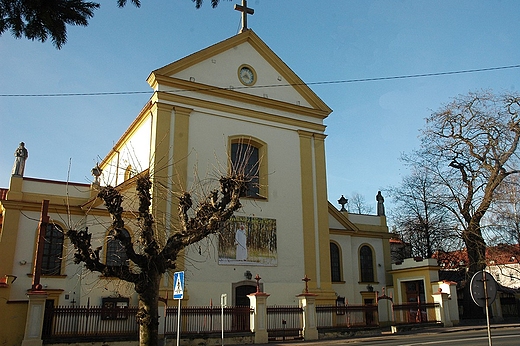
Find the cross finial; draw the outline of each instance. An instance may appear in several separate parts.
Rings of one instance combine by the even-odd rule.
[[[240,5],[235,4],[234,9],[238,11],[242,12],[242,26],[241,33],[247,30],[248,30],[247,25],[247,15],[249,14],[253,15],[254,13],[254,9],[250,8],[247,7],[247,0],[242,0],[242,4]]]
[[[305,274],[305,277],[301,280],[305,282],[305,293],[309,293],[308,290],[308,282],[312,279],[308,278],[307,274]]]
[[[260,286],[259,281],[261,280],[261,276],[260,278],[259,274],[256,274],[255,279],[257,281],[256,285],[257,291],[255,292],[260,293]]]

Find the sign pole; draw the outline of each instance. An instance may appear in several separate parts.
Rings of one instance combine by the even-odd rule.
[[[486,318],[487,323],[488,341],[489,346],[492,346],[489,317],[489,305],[492,304],[496,297],[497,291],[497,284],[492,274],[488,273],[484,270],[481,270],[474,274],[470,282],[470,293],[472,298],[476,305],[485,308]]]
[[[492,346],[492,342],[490,328],[489,313],[489,309],[488,304],[489,306],[489,300],[487,284],[486,272],[487,271],[483,270],[483,276],[482,281],[483,279],[483,284],[485,300],[485,308],[487,325],[488,343],[489,346]]]
[[[221,330],[222,346],[224,346],[224,308],[227,304],[227,294],[221,294]]]
[[[181,299],[178,299],[178,306],[177,323],[177,334],[176,345],[179,346],[180,346],[180,328],[181,310]]]
[[[177,325],[177,341],[176,346],[180,346],[180,336],[181,328],[180,330],[181,310],[181,300],[183,299],[184,283],[184,271],[180,271],[182,272],[175,272],[174,275],[173,285],[174,283],[173,292],[173,298],[178,300],[178,304]]]

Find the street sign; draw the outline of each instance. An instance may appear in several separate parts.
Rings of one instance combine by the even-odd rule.
[[[470,284],[470,290],[471,296],[473,300],[477,305],[481,307],[485,307],[487,301],[487,306],[491,305],[496,298],[497,290],[497,284],[492,274],[488,272],[483,271],[479,271],[473,275]]]
[[[182,272],[175,272],[174,274],[174,278],[173,297],[175,299],[183,299],[184,283],[184,271],[180,271]]]

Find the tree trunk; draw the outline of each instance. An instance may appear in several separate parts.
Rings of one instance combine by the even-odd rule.
[[[464,318],[470,319],[481,318],[485,317],[482,308],[475,304],[471,296],[470,289],[470,285],[471,279],[475,273],[486,268],[486,245],[481,233],[479,226],[472,226],[470,225],[463,235],[467,250],[469,263],[468,264],[468,270],[466,274],[466,284],[464,288],[464,293],[463,304],[464,310],[463,314]]]
[[[161,278],[161,274],[155,271],[151,270],[147,273],[147,277],[141,285],[135,289],[139,292],[139,309],[137,317],[137,321],[139,325],[140,346],[158,346],[159,336],[158,330],[159,324],[159,313],[158,309],[159,287]]]

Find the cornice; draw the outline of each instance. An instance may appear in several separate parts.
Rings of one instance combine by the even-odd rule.
[[[339,222],[344,226],[347,231],[352,231],[356,233],[360,232],[360,229],[340,212],[329,202],[328,203],[328,212]]]
[[[109,163],[113,155],[117,153],[123,146],[127,138],[131,136],[139,127],[146,119],[150,113],[152,106],[152,102],[149,100],[141,110],[138,115],[126,130],[120,137],[116,143],[100,163],[99,166],[103,169],[105,165]]]
[[[315,118],[321,120],[325,119],[330,113],[330,111],[307,107],[274,99],[269,99],[255,95],[239,92],[233,89],[222,88],[201,83],[189,81],[173,77],[162,75],[156,75],[152,73],[151,78],[153,77],[152,87],[157,90],[159,85],[180,89],[170,91],[160,90],[157,92],[170,94],[180,92],[189,91],[226,99],[234,101],[241,102],[274,109],[286,112],[298,114]]]
[[[6,210],[19,210],[28,211],[41,212],[41,203],[25,201],[15,201],[5,200],[1,202],[3,206]],[[63,204],[57,204],[51,203],[49,206],[49,213],[66,214],[81,215],[85,215],[84,211],[82,210],[80,206],[76,206]]]
[[[363,231],[356,231],[340,229],[330,229],[329,232],[330,234],[339,235],[350,235],[356,237],[370,238],[385,239],[389,239],[392,237],[391,234],[385,232]]]
[[[193,107],[195,110],[197,107],[220,111],[226,113],[249,117],[254,119],[274,122],[301,128],[305,128],[313,131],[324,132],[326,127],[323,125],[297,119],[293,119],[269,113],[249,109],[217,102],[197,99],[185,96],[182,96],[174,94],[160,92],[156,99],[159,102],[166,102],[179,103]]]

